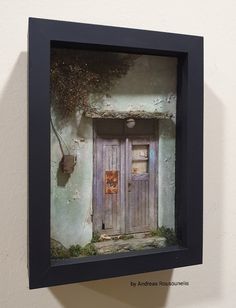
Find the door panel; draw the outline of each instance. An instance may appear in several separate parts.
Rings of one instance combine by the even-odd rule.
[[[96,157],[95,199],[94,216],[93,225],[94,223],[94,231],[110,235],[148,231],[157,227],[157,214],[156,185],[156,166],[157,162],[156,151],[156,142],[152,137],[144,138],[138,138],[130,137],[125,139],[117,138],[97,137],[95,145]]]
[[[144,179],[133,179],[135,178],[131,179],[131,188],[129,189],[128,206],[128,218],[129,216],[128,223],[126,229],[127,233],[140,232],[144,232],[149,230],[149,198],[148,194],[149,190],[149,180],[148,178]]]
[[[143,232],[148,231],[154,227],[155,222],[155,218],[150,219],[150,214],[155,212],[151,209],[155,206],[154,199],[151,200],[150,195],[154,189],[154,181],[153,174],[155,170],[153,163],[157,163],[155,159],[156,155],[150,155],[150,153],[153,153],[153,141],[149,138],[138,138],[136,139],[132,138],[127,141],[127,145],[128,163],[127,167],[128,177],[128,195],[127,214],[129,218],[127,220],[126,231],[127,233],[138,232]]]
[[[96,143],[96,163],[97,167],[96,178],[96,206],[94,210],[94,231],[98,231],[100,233],[116,235],[122,233],[122,226],[121,219],[122,215],[121,210],[121,197],[123,189],[121,188],[124,186],[123,173],[121,169],[123,169],[122,147],[120,139],[109,139],[97,138]]]
[[[111,140],[108,145],[108,142],[103,142],[103,175],[106,180],[106,182],[104,178],[103,199],[103,204],[104,208],[103,209],[104,213],[103,222],[104,226],[103,227],[106,231],[114,233],[115,231],[119,232],[119,221],[118,217],[120,213],[120,169],[120,145],[119,141]]]

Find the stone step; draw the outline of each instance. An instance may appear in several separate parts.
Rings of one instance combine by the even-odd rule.
[[[94,244],[97,250],[98,254],[106,254],[120,252],[125,252],[135,250],[141,250],[155,248],[161,248],[166,246],[166,239],[163,237],[159,237],[155,236],[153,237],[133,238],[125,240],[120,239],[118,240],[108,240],[95,243]]]

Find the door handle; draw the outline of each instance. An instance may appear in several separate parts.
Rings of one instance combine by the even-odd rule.
[[[129,180],[128,185],[128,192],[131,192],[132,184]]]

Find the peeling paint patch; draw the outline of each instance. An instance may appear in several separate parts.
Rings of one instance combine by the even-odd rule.
[[[75,192],[72,198],[75,200],[78,199],[80,199],[80,192],[77,190],[75,190]]]
[[[150,160],[153,160],[154,158],[155,153],[153,149],[150,149]]]
[[[167,157],[163,160],[166,162],[170,161],[172,157],[171,155]]]

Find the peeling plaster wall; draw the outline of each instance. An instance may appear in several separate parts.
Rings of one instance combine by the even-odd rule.
[[[68,247],[79,242],[82,246],[91,240],[92,234],[92,225],[91,221],[92,207],[92,176],[93,154],[92,149],[93,145],[92,132],[92,120],[84,117],[80,118],[78,115],[78,119],[71,120],[69,125],[60,130],[59,126],[57,128],[63,139],[69,147],[72,154],[77,156],[77,163],[73,172],[69,178],[60,171],[59,165],[62,155],[58,142],[53,131],[51,129],[51,237],[61,242],[64,246]]]
[[[165,112],[173,112],[175,115],[176,80],[177,64],[177,59],[175,58],[152,56],[140,56],[135,60],[134,64],[130,69],[127,74],[117,81],[109,96],[111,97],[105,97],[102,109],[122,111],[139,110]]]
[[[171,58],[152,56],[140,56],[135,62],[126,75],[121,78],[112,89],[109,97],[104,97],[103,102],[98,102],[102,110],[111,110],[120,111],[139,110],[165,112],[169,112],[173,114],[172,120],[159,120],[158,175],[159,188],[158,193],[158,225],[174,228],[175,162],[175,123],[176,101],[176,81],[177,61],[175,58]],[[51,166],[52,170],[51,191],[51,237],[61,242],[64,246],[68,247],[73,244],[78,244],[83,245],[90,241],[92,236],[92,225],[91,221],[92,207],[93,151],[92,120],[78,115],[73,119],[71,119],[70,124],[63,128],[56,126],[63,139],[68,146],[73,155],[77,155],[77,164],[73,173],[67,180],[58,167],[62,155],[57,141],[54,132],[51,133]],[[84,141],[79,140],[84,137]],[[56,122],[54,114],[54,122]]]
[[[159,139],[158,162],[159,170],[158,179],[158,223],[159,227],[164,226],[170,228],[175,228],[175,168],[175,123],[171,120],[159,120]]]

